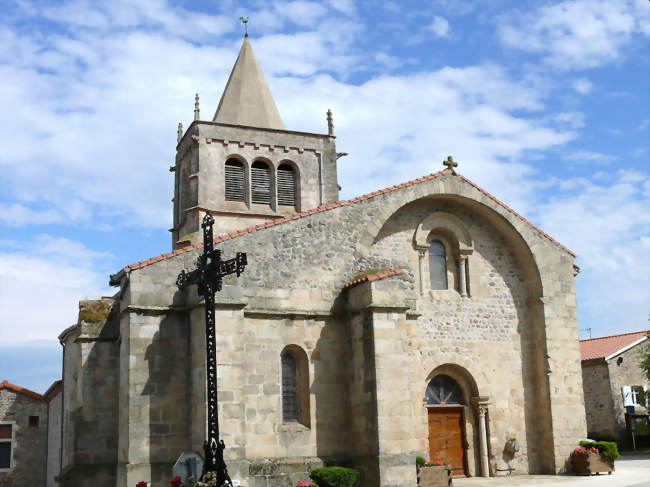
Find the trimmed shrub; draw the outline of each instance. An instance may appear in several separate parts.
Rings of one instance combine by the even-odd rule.
[[[326,467],[324,468],[317,468],[310,471],[310,478],[315,481],[319,487],[355,487],[358,472],[356,470],[342,467]]]
[[[420,468],[425,466],[427,462],[426,459],[420,456],[417,456],[416,459],[416,465],[419,469]]]
[[[594,447],[599,450],[600,453],[605,460],[613,461],[621,457],[620,456],[616,442],[599,441],[595,442],[585,441],[580,441],[579,445],[588,449]]]

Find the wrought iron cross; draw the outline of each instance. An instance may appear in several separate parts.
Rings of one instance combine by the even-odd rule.
[[[202,223],[204,245],[202,254],[197,259],[197,268],[189,273],[182,270],[177,279],[176,283],[181,292],[187,285],[198,284],[198,294],[205,298],[206,345],[206,371],[208,414],[207,423],[207,438],[204,444],[205,459],[201,479],[209,472],[215,472],[218,486],[226,485],[233,486],[223,457],[225,445],[219,437],[217,382],[216,340],[215,327],[215,294],[222,289],[222,280],[224,276],[236,273],[239,278],[247,263],[246,253],[238,252],[235,258],[225,261],[221,260],[221,251],[213,248],[213,228],[214,220],[211,215],[206,214]]]
[[[443,161],[443,165],[447,166],[447,168],[451,170],[452,174],[456,175],[455,169],[458,165],[458,163],[454,161],[452,156],[448,156],[447,160]]]

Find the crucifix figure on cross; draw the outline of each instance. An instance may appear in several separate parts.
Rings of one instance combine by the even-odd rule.
[[[458,166],[458,163],[454,161],[452,155],[448,156],[447,160],[443,161],[443,165],[447,166],[447,168],[452,171],[451,172],[454,176],[456,173],[454,168]]]
[[[202,253],[197,259],[197,268],[189,273],[182,270],[177,279],[176,283],[181,292],[189,285],[198,284],[198,294],[205,298],[206,345],[206,376],[208,413],[207,424],[207,438],[204,444],[205,459],[201,479],[205,477],[208,472],[213,472],[216,477],[218,486],[232,485],[223,456],[225,445],[223,441],[219,439],[216,345],[215,320],[215,294],[222,289],[222,280],[224,276],[235,273],[239,277],[247,264],[247,253],[237,252],[236,257],[225,261],[221,260],[221,250],[214,249],[213,230],[214,218],[206,213],[202,223],[204,244]]]

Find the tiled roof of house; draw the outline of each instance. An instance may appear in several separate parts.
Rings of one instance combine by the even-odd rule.
[[[43,395],[44,398],[48,403],[62,391],[62,380],[58,380],[54,382],[53,383]]]
[[[581,360],[589,360],[608,357],[628,347],[646,336],[646,331],[635,332],[598,338],[580,340]]]
[[[358,284],[365,282],[371,282],[402,274],[405,272],[403,269],[399,269],[388,270],[382,271],[378,273],[365,276],[355,279],[345,284],[343,288],[349,288]]]
[[[11,390],[11,391],[22,394],[37,400],[42,401],[44,400],[44,397],[40,394],[30,390],[14,384],[6,380],[0,383],[0,390],[5,389]]]
[[[451,173],[448,169],[441,171],[367,194],[348,200],[344,200],[322,206],[302,212],[293,214],[286,217],[218,236],[214,240],[216,244],[259,230],[271,227],[319,213],[346,206],[403,188],[426,182]],[[521,220],[533,228],[546,238],[575,257],[576,254],[558,242],[522,216],[476,184],[459,174],[460,179],[465,181]],[[204,244],[198,243],[126,266],[127,270],[136,270],[186,252],[201,248]]]

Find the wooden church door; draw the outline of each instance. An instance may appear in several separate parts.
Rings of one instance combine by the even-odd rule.
[[[463,447],[463,412],[462,408],[447,408],[433,407],[428,409],[429,445],[429,453],[430,461],[444,461],[451,465],[453,474],[456,475],[465,475],[465,450]]]
[[[454,475],[467,475],[467,463],[465,445],[463,394],[459,386],[454,379],[445,375],[440,375],[433,378],[428,385],[426,392],[426,401],[428,408],[429,456],[431,462],[443,461],[450,465]]]

